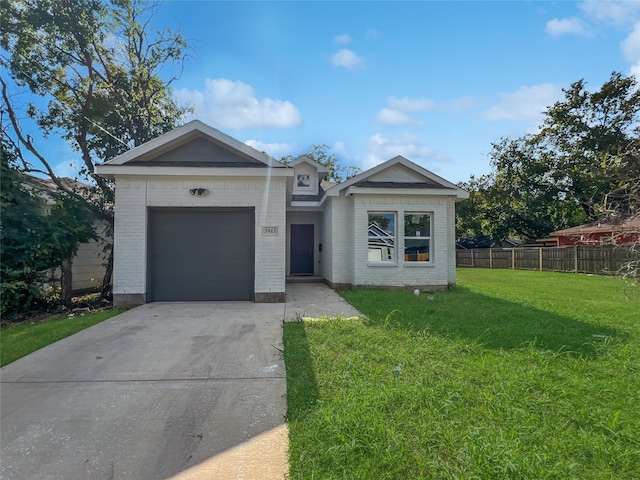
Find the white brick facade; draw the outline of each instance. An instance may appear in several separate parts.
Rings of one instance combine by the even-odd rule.
[[[114,295],[146,295],[147,229],[147,207],[255,207],[255,293],[285,293],[285,283],[286,187],[286,177],[159,177],[138,177],[116,176],[116,216],[114,246],[116,253],[114,260]],[[190,195],[189,189],[207,188],[209,195],[199,197]],[[278,235],[262,235],[262,226],[277,227]]]
[[[361,286],[407,287],[411,286],[444,288],[455,283],[455,215],[454,198],[449,196],[404,195],[355,195],[347,197],[332,197],[325,209],[325,237],[328,244],[325,254],[331,258],[325,264],[326,270],[322,273],[331,284]],[[396,257],[394,262],[386,263],[369,262],[367,257],[368,233],[368,216],[370,212],[387,212],[396,214]],[[405,213],[432,213],[431,261],[427,264],[404,261],[402,221]]]
[[[324,263],[323,276],[331,285],[354,285],[354,242],[353,203],[351,198],[335,197],[327,200],[325,206],[323,255]]]

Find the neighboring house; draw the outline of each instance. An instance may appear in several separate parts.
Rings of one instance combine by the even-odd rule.
[[[455,283],[455,201],[469,197],[462,189],[400,156],[390,160],[335,186],[325,182],[326,168],[305,156],[285,165],[199,121],[193,121],[96,167],[97,174],[115,179],[114,304],[130,305],[156,301],[244,300],[260,302],[285,302],[285,280],[290,276],[315,275],[333,287],[379,286],[442,289]]]
[[[107,232],[108,226],[105,222],[96,219],[94,226],[98,239],[79,244],[78,250],[72,261],[72,291],[78,293],[82,292],[97,291],[101,288],[106,270],[106,262],[104,250],[105,243],[112,241]],[[45,179],[25,174],[25,186],[32,189],[50,205],[55,203],[54,199],[58,191],[58,186],[50,179]],[[66,187],[81,194],[92,187],[70,178],[59,178]],[[60,282],[60,269],[54,269],[50,275],[50,281]]]
[[[558,238],[540,238],[533,241],[529,240],[522,246],[527,247],[558,247]]]
[[[106,244],[111,242],[111,239],[107,232],[108,228],[107,222],[96,220],[94,226],[98,239],[79,244],[78,250],[72,261],[72,290],[74,293],[89,292],[96,292],[102,289],[102,285],[106,271],[106,263],[107,261],[105,249]]]
[[[627,217],[605,221],[595,222],[557,231],[550,234],[553,239],[557,239],[557,246],[590,245],[613,245],[636,244],[640,243],[640,214],[635,216]]]
[[[522,242],[517,239],[509,238],[501,239],[494,239],[489,236],[481,236],[477,237],[461,237],[456,244],[457,248],[466,249],[502,248],[513,248],[522,246]]]

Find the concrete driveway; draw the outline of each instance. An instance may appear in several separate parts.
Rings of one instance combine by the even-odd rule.
[[[358,314],[353,308],[323,284],[288,284],[288,304],[223,303],[153,303],[138,307],[36,352],[1,369],[1,479],[216,479],[279,479],[287,476],[286,381],[282,350],[282,321],[300,316]]]

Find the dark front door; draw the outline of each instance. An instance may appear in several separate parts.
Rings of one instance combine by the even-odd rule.
[[[314,271],[314,224],[291,224],[291,257],[290,261],[291,275],[313,275]]]

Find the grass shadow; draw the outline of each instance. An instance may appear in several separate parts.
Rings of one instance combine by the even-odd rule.
[[[368,317],[367,325],[427,333],[479,343],[486,348],[511,350],[526,347],[556,352],[563,352],[589,358],[596,357],[601,344],[615,340],[625,340],[627,334],[598,320],[597,316],[585,322],[573,316],[563,315],[550,311],[481,294],[464,287],[459,287],[451,291],[417,296],[405,291],[392,292],[370,289],[342,293],[345,298]]]
[[[302,321],[284,322],[284,356],[287,379],[287,418],[289,422],[304,419],[305,414],[315,406],[319,394],[316,380],[314,367],[306,332],[305,323]]]

